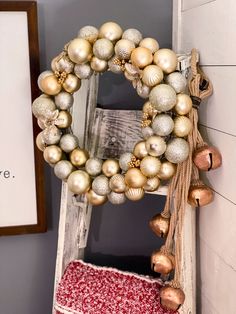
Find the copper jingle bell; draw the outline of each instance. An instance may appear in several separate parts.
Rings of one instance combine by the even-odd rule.
[[[195,185],[191,185],[189,190],[188,199],[188,203],[193,206],[198,207],[204,206],[212,202],[214,197],[214,194],[212,190],[207,186],[202,183]]]
[[[158,236],[162,238],[166,237],[168,233],[170,220],[171,219],[163,217],[161,214],[157,214],[149,221],[149,225],[153,232]]]
[[[152,270],[162,275],[168,275],[174,268],[175,267],[174,256],[170,254],[166,254],[160,251],[155,251],[152,253],[151,260],[151,266]]]
[[[168,285],[165,286],[160,289],[160,300],[162,307],[166,309],[171,310],[177,311],[185,301],[185,295],[181,288],[174,288]]]
[[[217,148],[212,146],[211,146],[206,145],[199,148],[194,152],[193,157],[193,161],[197,168],[204,171],[208,171],[213,170],[221,166],[222,162],[222,158],[221,154]]]

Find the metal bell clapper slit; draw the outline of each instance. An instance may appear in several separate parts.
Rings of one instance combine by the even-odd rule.
[[[221,166],[222,162],[222,157],[219,151],[216,147],[205,145],[196,150],[193,155],[193,161],[197,168],[204,171],[208,171],[213,170]]]
[[[214,197],[214,193],[213,192],[209,187],[204,184],[199,180],[191,185],[189,190],[188,199],[188,203],[193,206],[201,207],[206,205],[212,202]]]
[[[179,310],[179,309],[184,302],[185,298],[185,295],[182,289],[169,286],[170,285],[165,285],[167,286],[162,287],[160,291],[160,301],[163,308],[176,311]]]

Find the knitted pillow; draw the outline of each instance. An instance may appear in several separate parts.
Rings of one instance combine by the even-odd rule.
[[[168,311],[163,309],[160,304],[159,293],[161,286],[161,281],[159,280],[127,272],[123,272],[116,269],[96,266],[78,260],[70,263],[67,268],[57,288],[55,308],[58,314],[146,314],[173,314],[178,312]]]

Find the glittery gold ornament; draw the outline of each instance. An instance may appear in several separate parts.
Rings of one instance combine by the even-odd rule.
[[[187,141],[181,138],[175,138],[168,142],[165,154],[166,159],[171,162],[174,163],[180,163],[184,161],[188,158],[189,152],[189,145]]]
[[[38,133],[38,134],[36,138],[36,144],[39,150],[44,151],[44,150],[46,147],[46,145],[43,139],[42,132]]]
[[[163,308],[174,311],[177,311],[184,302],[185,300],[185,295],[181,288],[176,288],[166,285],[167,286],[162,287],[160,291],[160,301]]]
[[[149,49],[141,47],[138,47],[134,49],[131,54],[131,60],[132,64],[138,67],[139,68],[143,68],[152,63],[153,59],[153,57],[151,52]]]
[[[70,153],[70,160],[72,164],[76,167],[79,167],[84,166],[89,157],[89,154],[85,149],[77,148]]]
[[[32,111],[35,117],[37,118],[41,118],[41,117],[45,118],[49,118],[55,110],[56,108],[56,106],[52,99],[48,97],[39,97],[35,99],[32,105]]]
[[[75,149],[79,144],[78,139],[75,135],[71,134],[65,134],[61,137],[59,145],[64,152],[69,153]]]
[[[208,171],[213,170],[221,166],[222,162],[222,157],[219,151],[216,147],[205,145],[196,150],[193,155],[193,161],[197,168],[204,171]]]
[[[187,85],[187,81],[183,74],[182,74],[179,72],[174,72],[170,74],[166,77],[166,82],[172,87],[173,87],[176,93],[181,93],[185,91]]]
[[[99,32],[99,38],[105,38],[113,42],[114,42],[120,39],[122,35],[122,29],[117,23],[113,22],[106,22],[100,27]]]
[[[119,60],[117,56],[115,56],[111,58],[108,62],[108,66],[110,71],[116,74],[118,74],[122,73],[123,69],[123,65],[121,60]]]
[[[86,191],[86,197],[88,201],[91,205],[96,206],[102,205],[107,202],[107,197],[105,194],[104,196],[96,194],[93,190],[94,189],[90,189],[87,193]]]
[[[125,177],[125,183],[126,183],[128,187],[133,188],[141,188],[146,184],[147,180],[146,176],[144,175],[143,174],[139,169],[135,168],[131,168],[126,172]]]
[[[63,110],[61,111],[60,111],[58,115],[56,120],[55,121],[55,125],[59,128],[67,128],[71,126],[72,121],[72,117],[70,113],[67,111]]]
[[[140,43],[139,44],[140,47],[143,47],[148,49],[154,54],[159,48],[159,43],[154,38],[150,38],[149,37],[142,39]]]
[[[160,184],[160,179],[158,177],[154,177],[152,178],[148,178],[148,179],[145,185],[144,186],[144,190],[149,192],[153,192],[157,190],[159,188]]]
[[[81,80],[76,76],[72,74],[69,74],[66,78],[62,86],[63,86],[64,90],[69,93],[73,93],[77,91],[77,89],[78,91],[81,85]]]
[[[74,72],[76,76],[80,79],[89,79],[91,76],[93,72],[93,71],[88,63],[84,64],[76,64],[74,68]]]
[[[141,129],[142,135],[144,139],[148,139],[150,136],[154,135],[153,129],[152,128],[147,126],[148,127],[145,127]]]
[[[130,189],[126,190],[125,195],[129,200],[133,201],[137,201],[143,198],[145,193],[143,188],[128,188]]]
[[[167,114],[158,114],[154,119],[152,123],[152,127],[153,131],[156,135],[163,136],[167,136],[172,133],[172,132],[174,128],[174,122],[172,118]]]
[[[136,45],[134,46],[138,46],[139,43],[142,39],[142,35],[139,30],[132,28],[125,30],[122,36],[123,39],[126,39],[131,41]]]
[[[74,63],[81,64],[85,63],[89,61],[92,55],[92,47],[90,43],[86,39],[80,38],[74,38],[69,44],[68,49],[68,53],[69,57]]]
[[[104,162],[102,166],[102,171],[105,176],[110,177],[111,177],[116,174],[120,172],[120,169],[118,160],[114,159],[108,159],[105,161]]]
[[[57,77],[54,75],[50,75],[45,77],[40,81],[39,85],[40,89],[45,93],[49,95],[57,95],[61,90],[61,85],[58,81]]]
[[[55,175],[60,179],[64,181],[64,180],[68,180],[67,179],[74,169],[75,169],[71,163],[67,160],[61,160],[55,164],[54,171]]]
[[[117,193],[112,191],[108,196],[108,200],[113,204],[118,205],[123,204],[125,202],[126,198],[124,193]]]
[[[84,171],[80,170],[75,170],[77,171],[73,171],[69,176],[67,180],[68,187],[71,192],[80,195],[86,192],[90,189],[90,186],[91,184],[89,175]]]
[[[177,114],[181,115],[185,115],[189,113],[192,108],[192,101],[190,97],[186,94],[178,94],[177,97],[177,101],[175,106],[174,109],[175,110]]]
[[[147,177],[152,178],[150,177],[155,177],[158,173],[160,169],[161,165],[161,163],[159,159],[155,157],[151,156],[147,156],[143,158],[140,164],[140,169],[143,174]]]
[[[117,57],[121,60],[128,60],[130,57],[132,52],[135,47],[135,45],[132,41],[125,39],[120,39],[116,44],[114,50],[115,48],[115,53]]]
[[[67,110],[72,107],[74,100],[73,95],[70,94],[70,93],[63,91],[61,92],[55,96],[55,103],[58,108],[62,110]]]
[[[156,157],[160,156],[165,152],[166,148],[166,144],[163,138],[162,137],[153,135],[154,136],[149,137],[146,141],[145,146],[147,151],[149,155]]]
[[[145,67],[142,74],[142,80],[147,86],[152,87],[160,83],[163,79],[163,73],[160,67],[159,67],[155,65],[149,65]]]
[[[120,155],[119,161],[119,165],[120,167],[123,171],[127,171],[129,168],[129,162],[131,162],[131,159],[135,156],[131,153],[127,152],[128,153],[124,153]]]
[[[112,191],[117,193],[121,193],[125,192],[126,188],[125,179],[124,175],[120,174],[116,174],[111,177],[109,182],[109,186]]]
[[[60,72],[64,72],[68,74],[72,72],[74,68],[74,63],[67,57],[63,51],[61,54],[53,59],[51,63],[52,70],[55,72],[57,71]]]
[[[111,191],[110,187],[109,186],[109,179],[104,175],[98,175],[94,180],[92,184],[92,188],[96,194],[104,196],[109,194]]]
[[[192,128],[192,123],[189,118],[188,118],[184,116],[179,116],[174,119],[174,130],[173,130],[175,135],[179,137],[185,137],[191,132]]]
[[[159,170],[158,177],[162,180],[168,180],[172,178],[176,172],[176,165],[168,161],[165,161],[161,163],[160,172]]]
[[[163,112],[171,110],[176,104],[176,94],[174,89],[170,86],[166,84],[161,84],[154,87],[153,88],[150,93],[149,99],[152,105],[154,105],[157,110],[161,112]]]
[[[140,159],[141,159],[148,155],[148,153],[146,147],[146,143],[145,141],[141,141],[137,143],[136,144],[133,151],[134,156]]]
[[[160,49],[154,53],[154,63],[160,67],[163,71],[164,73],[168,74],[176,70],[177,64],[177,57],[175,53],[172,50],[164,48],[165,49]]]
[[[136,88],[137,93],[140,97],[145,99],[149,97],[150,92],[151,88],[148,86],[144,84],[143,85],[141,81],[138,81]]]
[[[94,57],[93,57],[90,64],[91,68],[96,72],[105,72],[107,70],[108,66],[108,65],[107,61],[99,59],[100,58]]]
[[[148,102],[144,102],[146,103],[144,104],[142,110],[144,114],[145,112],[148,116],[152,117],[156,116],[158,112],[154,106],[152,105],[150,101],[146,101]]]
[[[103,161],[101,159],[94,157],[93,158],[89,158],[86,163],[85,166],[85,168],[89,175],[94,176],[96,176],[100,174],[102,170],[102,165]]]
[[[166,218],[161,215],[162,214],[157,214],[150,220],[149,225],[153,232],[159,237],[163,238],[167,236],[169,228],[170,220],[169,218]]]
[[[167,275],[173,270],[175,266],[173,262],[174,260],[168,253],[168,255],[160,251],[154,251],[152,254],[151,258],[151,262],[152,270],[158,273],[163,275]]]
[[[112,56],[114,52],[114,47],[111,41],[105,38],[101,38],[103,39],[99,39],[94,43],[93,48],[93,52],[96,57],[102,60],[109,60]]]
[[[96,41],[98,37],[98,29],[96,27],[92,26],[85,26],[81,28],[78,33],[78,37],[87,40],[90,44],[94,44],[95,40]]]
[[[50,164],[55,164],[59,161],[61,160],[62,156],[62,150],[56,145],[50,145],[45,148],[43,154],[45,161],[49,163]]]
[[[42,137],[44,142],[48,145],[56,144],[60,141],[61,135],[62,134],[60,130],[54,125],[52,125],[46,128],[42,131]]]

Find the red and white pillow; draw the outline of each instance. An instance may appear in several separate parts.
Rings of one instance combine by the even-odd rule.
[[[150,278],[127,272],[123,272],[116,269],[96,266],[78,260],[70,263],[67,268],[57,288],[55,308],[58,314],[173,314],[178,312],[164,310],[160,304],[159,292],[162,285],[160,280]]]

